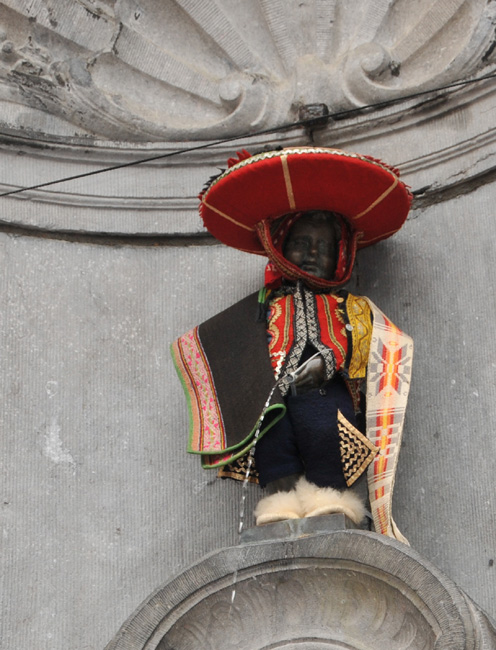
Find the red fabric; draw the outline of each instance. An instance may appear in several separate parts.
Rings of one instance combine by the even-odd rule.
[[[351,276],[355,258],[359,233],[357,232],[353,233],[349,242],[349,246],[347,264],[344,274],[339,280],[335,279],[331,280],[316,277],[300,269],[295,265],[287,260],[279,249],[273,244],[270,228],[270,222],[266,220],[257,224],[257,231],[261,242],[267,255],[273,264],[279,271],[283,277],[291,281],[303,280],[308,287],[315,290],[328,290],[347,282]]]
[[[294,343],[294,310],[294,298],[289,294],[274,299],[270,301],[270,311],[267,321],[268,349],[271,363],[275,374],[281,361],[281,352],[286,359]]]
[[[291,227],[302,214],[300,211],[296,213],[287,215],[286,218],[281,218],[280,222],[271,228],[272,234],[272,241],[278,252],[282,255],[284,242]],[[269,261],[266,266],[265,273],[265,287],[269,289],[273,289],[277,288],[281,285],[283,274],[279,267],[273,261]]]
[[[342,299],[333,294],[316,294],[317,317],[319,325],[320,339],[323,344],[334,352],[336,360],[336,366],[338,370],[343,368],[346,360],[348,344],[343,315]],[[268,322],[269,345],[268,346],[272,365],[275,371],[282,352],[287,358],[294,343],[294,301],[292,295],[287,295],[271,300]]]
[[[240,150],[242,151],[237,151],[236,154],[237,154],[237,158],[232,157],[228,159],[227,164],[228,162],[228,168],[230,168],[242,161],[251,157],[250,153],[244,149]]]
[[[343,314],[343,309],[338,297],[332,294],[316,294],[317,315],[319,323],[320,338],[323,344],[328,348],[332,349],[336,358],[336,368],[339,370],[343,368],[345,363],[348,347],[348,338],[346,332]]]
[[[279,287],[281,283],[283,277],[281,272],[273,262],[269,261],[266,265],[265,270],[264,286],[268,289],[275,289]]]
[[[221,242],[244,251],[263,255],[268,254],[257,233],[257,225],[263,220],[271,221],[285,214],[313,210],[326,210],[339,213],[347,219],[352,230],[356,234],[359,248],[388,237],[399,229],[405,221],[411,202],[411,194],[392,168],[373,159],[335,150],[302,147],[261,154],[243,160],[229,169],[211,185],[203,195],[200,212],[206,228]]]

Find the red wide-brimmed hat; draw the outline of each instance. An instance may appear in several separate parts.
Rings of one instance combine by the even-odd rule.
[[[411,204],[411,192],[400,180],[398,170],[370,157],[328,148],[296,147],[261,153],[241,159],[214,180],[201,195],[200,213],[207,230],[224,244],[247,252],[268,256],[288,278],[294,270],[297,276],[305,279],[306,275],[284,259],[281,252],[274,247],[270,227],[283,216],[313,210],[323,210],[340,214],[345,218],[350,230],[350,268],[353,263],[355,250],[385,239],[399,230],[405,221]],[[336,282],[321,280],[315,284],[323,287],[334,286]],[[344,278],[339,283],[348,280],[351,268]]]

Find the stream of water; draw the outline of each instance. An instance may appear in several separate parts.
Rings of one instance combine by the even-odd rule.
[[[240,537],[243,531],[244,527],[246,503],[250,473],[252,468],[254,459],[256,446],[266,412],[270,404],[273,395],[280,381],[280,375],[285,355],[281,355],[275,370],[275,382],[263,407],[254,436],[253,444],[249,452],[246,471],[242,486],[242,493],[239,512],[238,536]],[[238,571],[236,568],[233,575],[231,599],[231,606],[233,605],[236,594],[236,586]]]

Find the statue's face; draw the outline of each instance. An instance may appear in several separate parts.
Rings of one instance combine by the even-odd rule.
[[[338,242],[333,225],[329,219],[317,219],[313,216],[302,215],[290,229],[284,244],[284,255],[286,259],[304,271],[316,277],[328,280],[332,279],[335,273]]]

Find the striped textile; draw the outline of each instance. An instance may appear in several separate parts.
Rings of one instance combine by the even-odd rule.
[[[373,314],[373,329],[371,346],[367,369],[366,422],[367,437],[380,450],[368,470],[368,489],[373,521],[376,532],[387,535],[408,544],[408,542],[398,529],[392,517],[392,500],[395,476],[402,436],[405,412],[410,385],[413,350],[413,340],[393,324],[377,307],[373,302],[367,299]]]

